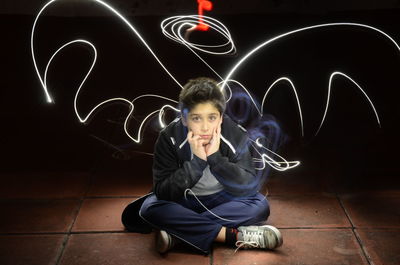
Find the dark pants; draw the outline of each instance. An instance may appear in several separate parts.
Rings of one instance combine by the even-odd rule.
[[[178,202],[160,200],[153,194],[146,198],[140,210],[139,215],[147,222],[157,229],[163,230],[202,251],[208,253],[214,240],[223,226],[231,228],[235,228],[239,226],[256,224],[266,220],[269,215],[269,205],[267,199],[260,193],[251,196],[241,197],[234,197],[223,191],[215,194],[206,196],[197,196],[200,200],[212,213],[208,211],[198,202],[194,196],[189,195]]]

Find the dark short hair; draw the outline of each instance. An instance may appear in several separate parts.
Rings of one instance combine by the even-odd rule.
[[[184,86],[180,93],[179,98],[179,107],[184,118],[197,104],[209,102],[214,105],[215,108],[217,108],[221,115],[224,113],[226,105],[226,101],[224,93],[220,88],[215,80],[210,78],[201,77],[189,80]]]

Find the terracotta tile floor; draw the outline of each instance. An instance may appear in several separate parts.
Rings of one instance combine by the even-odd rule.
[[[3,175],[0,190],[0,265],[7,265],[39,265],[144,264],[211,264],[215,265],[234,264],[305,264],[328,265],[345,264],[358,265],[400,264],[400,191],[393,187],[388,190],[354,192],[337,194],[326,186],[326,181],[318,181],[318,173],[306,178],[301,175],[302,181],[292,176],[271,178],[268,186],[271,215],[267,223],[274,225],[281,229],[284,239],[284,246],[274,251],[250,250],[239,250],[236,254],[233,249],[221,244],[215,244],[211,255],[205,256],[183,246],[178,247],[162,257],[154,249],[154,236],[150,234],[138,234],[125,232],[120,220],[122,209],[130,202],[148,192],[152,186],[151,179],[140,174],[140,179],[123,173],[45,172],[32,174]]]

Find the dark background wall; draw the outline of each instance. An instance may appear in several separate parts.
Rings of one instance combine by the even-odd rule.
[[[310,31],[284,39],[264,50],[234,77],[245,84],[260,101],[268,85],[281,76],[288,76],[295,82],[304,110],[305,137],[300,137],[300,128],[293,97],[287,85],[281,85],[274,91],[266,110],[279,120],[289,140],[280,153],[289,159],[300,159],[304,164],[294,173],[328,175],[344,182],[373,184],[383,180],[386,185],[398,185],[398,113],[400,52],[389,40],[372,31],[348,27],[336,27]],[[150,154],[159,129],[155,121],[146,126],[143,144],[137,145],[124,135],[122,123],[128,111],[127,105],[111,105],[103,109],[86,125],[80,124],[73,111],[73,100],[76,89],[91,63],[91,52],[87,47],[78,45],[68,49],[56,59],[49,73],[49,86],[56,103],[48,105],[34,70],[30,50],[30,34],[35,15],[44,1],[39,1],[34,5],[16,5],[6,1],[2,9],[0,21],[2,35],[1,48],[1,142],[1,171],[89,170],[109,164],[113,167],[140,167],[140,157]],[[159,66],[147,51],[119,20],[96,6],[89,6],[74,1],[54,8],[39,21],[35,44],[37,60],[42,74],[49,57],[63,43],[78,38],[88,39],[96,45],[99,53],[98,61],[82,92],[79,102],[80,111],[85,114],[99,101],[116,96],[131,99],[143,93],[155,93],[176,99],[180,89]],[[223,1],[214,1],[215,11],[207,14],[218,19],[228,27],[239,51],[235,56],[203,56],[222,76],[252,47],[272,37],[290,30],[315,24],[334,22],[351,22],[368,24],[384,31],[400,43],[399,15],[398,2],[372,1],[318,4],[311,1],[296,2],[288,1],[255,2],[241,11],[233,4],[222,9]],[[161,34],[159,24],[165,18],[183,11],[187,14],[196,12],[196,3],[189,9],[178,1],[149,9],[152,2],[138,1],[135,9],[126,2],[116,1],[116,5],[143,36],[167,67],[182,84],[196,76],[215,76],[194,56],[184,47],[170,41]],[[314,136],[323,113],[327,92],[329,74],[336,70],[344,72],[356,80],[366,91],[376,106],[383,128],[379,128],[367,103],[355,86],[347,80],[338,78],[335,82],[326,123],[318,135]],[[156,101],[139,103],[137,116],[138,120],[161,103]],[[132,120],[130,130],[136,132],[138,121]]]
[[[335,1],[307,0],[251,0],[245,2],[241,0],[231,0],[227,1],[223,0],[210,1],[214,3],[213,14],[260,14],[283,13],[301,13],[310,14],[314,13],[319,14],[326,12],[348,11],[383,10],[391,9],[400,7],[399,1],[393,0],[339,0]],[[110,4],[114,7],[123,11],[125,15],[132,16],[159,15],[163,16],[167,15],[186,14],[197,9],[197,0],[113,0]],[[62,9],[53,9],[48,11],[49,14],[60,16],[100,16],[99,11],[95,9],[96,4],[92,1],[72,0],[59,1],[59,5],[66,3]],[[0,14],[24,14],[35,15],[41,6],[48,2],[47,0],[17,1],[13,0],[3,0],[0,4]]]

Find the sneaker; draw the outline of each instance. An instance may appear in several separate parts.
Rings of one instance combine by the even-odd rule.
[[[161,254],[165,253],[171,249],[175,244],[176,243],[174,238],[164,230],[161,230],[156,233],[156,250]]]
[[[238,227],[238,231],[236,244],[237,248],[236,251],[241,248],[247,249],[251,248],[274,249],[281,246],[283,242],[282,236],[279,230],[275,227],[268,225],[264,225],[262,226],[244,226]]]

